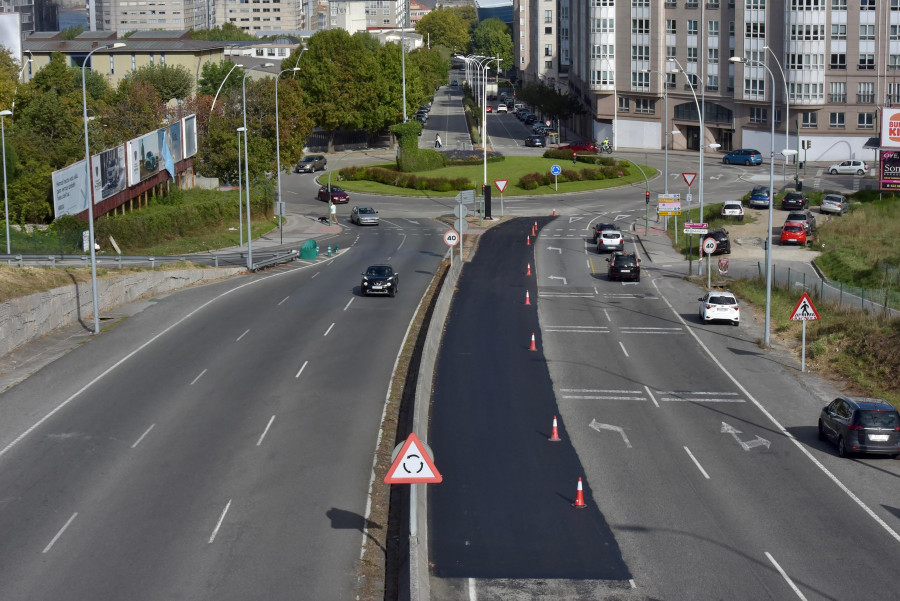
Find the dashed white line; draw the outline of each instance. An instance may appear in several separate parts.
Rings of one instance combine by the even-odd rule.
[[[308,361],[305,361],[295,376],[295,378],[299,378],[300,374],[301,375],[308,363]]]
[[[289,295],[288,297],[286,297],[281,301],[278,303],[278,307],[279,306],[285,302],[289,299]]]
[[[352,302],[353,302],[354,298],[351,297],[351,298],[345,306],[343,310],[346,311],[349,307]]]
[[[208,541],[208,545],[209,544],[213,543],[228,511],[230,507],[232,501],[230,498],[221,514],[217,523]]]
[[[622,342],[620,341],[619,340],[619,344],[622,350],[626,357],[630,357]]]
[[[688,447],[684,446],[684,449],[702,474],[706,479],[710,479],[710,477],[691,452]]]
[[[131,447],[133,449],[148,435],[150,431],[154,428],[155,424],[152,424],[133,444]]]
[[[191,385],[195,384],[207,371],[207,369],[204,369],[200,374],[195,377],[195,379],[189,384]]]
[[[475,578],[468,578],[468,585],[467,589],[469,601],[477,601],[477,596],[475,582]]]
[[[609,322],[611,322],[612,321],[608,311],[607,309],[603,309],[604,314]]]
[[[241,340],[250,330],[248,329],[242,333],[236,340],[236,342]]]
[[[648,386],[645,385],[645,389],[651,400],[656,407],[659,408],[660,406]]]
[[[321,272],[316,272],[316,273],[312,275],[310,279],[313,279],[318,276]]]
[[[327,336],[335,325],[335,323],[332,323],[328,328],[324,334],[323,336]]]
[[[261,435],[257,443],[256,442],[256,446],[260,446],[263,440],[270,428],[275,419],[275,415],[273,415],[270,419],[267,425]]]
[[[798,598],[804,601],[807,601],[807,599],[798,588],[787,574],[781,567],[769,552],[765,552],[765,555],[774,566],[796,594]]]
[[[52,547],[62,535],[64,532],[74,520],[79,513],[75,512],[62,527],[44,549],[42,553],[46,554]]]

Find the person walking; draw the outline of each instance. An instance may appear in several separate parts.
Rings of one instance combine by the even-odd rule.
[[[435,148],[441,148],[442,146],[442,142],[439,134],[436,134],[435,139]]]
[[[333,201],[334,200],[330,200],[330,221],[335,224],[338,224],[338,222],[336,214],[336,206]]]

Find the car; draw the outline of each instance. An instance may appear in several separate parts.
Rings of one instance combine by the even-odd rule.
[[[849,202],[845,196],[834,194],[828,194],[823,199],[819,209],[820,213],[834,213],[840,216],[849,211],[850,207]]]
[[[757,186],[752,189],[749,197],[748,204],[751,208],[768,208],[770,201],[770,197],[769,188],[764,186]]]
[[[485,106],[485,110],[487,113],[491,113],[493,112],[493,108],[492,105],[488,104]]]
[[[805,245],[807,242],[807,236],[805,224],[801,222],[786,221],[782,228],[780,236],[780,241],[782,245],[792,244]]]
[[[513,111],[514,109],[515,104],[513,100],[511,99],[507,99],[506,104],[507,108],[509,111]]]
[[[836,444],[838,455],[844,458],[856,453],[888,454],[896,459],[900,453],[900,414],[896,408],[883,399],[858,397],[840,396],[823,408],[818,420],[818,438],[823,441],[829,440]]]
[[[606,230],[619,230],[618,226],[608,223],[599,223],[599,222],[594,225],[592,243],[596,244],[601,233]]]
[[[525,146],[532,147],[544,147],[544,140],[543,136],[534,135],[526,138],[524,142]]]
[[[539,134],[544,135],[546,131],[550,131],[550,127],[545,125],[542,123],[534,123],[531,128],[534,134]]]
[[[707,238],[712,238],[717,242],[716,250],[712,253],[713,255],[724,254],[731,254],[730,243],[728,232],[725,228],[714,228],[709,230],[707,234],[701,237],[704,239]]]
[[[636,281],[640,281],[640,260],[633,254],[622,252],[615,252],[613,256],[607,259],[608,264],[608,278],[611,282],[617,279],[630,279]]]
[[[423,114],[416,114],[414,117],[415,121],[416,120],[424,127],[427,121],[427,116]]]
[[[335,204],[345,204],[349,202],[349,196],[347,192],[338,186],[332,185],[331,187],[330,200]],[[329,200],[328,186],[321,186],[318,191],[317,199],[321,201],[328,202]]]
[[[395,297],[399,290],[399,273],[395,272],[392,266],[388,264],[370,265],[366,271],[362,273],[362,279],[360,289],[363,296],[367,296],[370,294],[384,294]]]
[[[700,302],[699,313],[699,317],[705,324],[714,321],[730,321],[734,326],[738,326],[740,321],[740,312],[738,302],[734,294],[726,291],[709,291],[697,300]]]
[[[351,223],[355,223],[359,225],[379,225],[379,220],[378,213],[374,208],[367,206],[354,206],[351,211],[350,219]]]
[[[301,161],[295,166],[294,171],[296,173],[301,173],[305,172],[312,173],[319,170],[325,170],[327,166],[327,160],[325,156],[321,155],[307,155],[301,159]]]
[[[524,122],[531,115],[529,111],[522,109],[517,114],[519,120]]]
[[[800,192],[792,191],[786,193],[781,202],[781,209],[786,210],[799,210],[808,209],[809,205],[809,198]]]
[[[418,112],[420,112],[429,113],[431,109],[431,105],[429,104],[425,104],[427,105],[421,105]]]
[[[458,84],[458,80],[454,79],[451,83],[451,87],[456,87],[460,84]]]
[[[868,171],[869,167],[864,161],[856,160],[848,160],[840,163],[833,164],[828,168],[827,172],[832,175],[843,174],[854,174],[860,176],[865,175]]]
[[[624,239],[622,234],[618,229],[613,230],[611,229],[602,231],[598,237],[597,244],[597,252],[600,253],[607,252],[624,251]]]
[[[497,100],[498,98],[497,94],[493,93],[487,95],[487,100],[492,100],[490,101]]]
[[[539,119],[533,114],[528,114],[524,121],[526,125],[529,125],[536,122]]]
[[[725,164],[742,164],[747,166],[754,165],[760,165],[763,161],[762,155],[759,150],[751,149],[737,149],[729,152],[723,157],[722,162]]]
[[[563,146],[559,147],[559,150],[565,150],[588,153],[597,153],[597,147],[591,142],[586,142],[584,143],[576,143]]]
[[[513,109],[516,114],[524,110],[524,104],[520,103],[514,103],[513,105]]]
[[[721,214],[723,218],[735,218],[740,221],[744,221],[744,209],[742,203],[738,200],[733,200],[731,201],[725,201],[722,207]]]
[[[506,104],[501,102],[497,106],[497,113],[506,113],[508,112]]]
[[[791,221],[804,223],[807,230],[807,235],[808,235],[816,231],[817,227],[815,215],[808,210],[791,211],[786,218],[786,222]]]

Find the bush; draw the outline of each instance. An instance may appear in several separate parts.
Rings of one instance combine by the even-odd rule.
[[[561,176],[566,180],[560,179],[560,181],[580,181],[582,178],[580,173],[572,169],[562,169]]]
[[[409,173],[377,167],[355,166],[340,169],[339,174],[344,180],[359,181],[372,181],[388,185],[419,190],[444,191],[474,189],[474,185],[467,178],[422,177]]]
[[[521,177],[518,183],[519,187],[525,190],[532,190],[536,189],[543,184],[542,178],[542,174],[536,173],[530,173]]]
[[[397,161],[399,170],[405,172],[414,172],[427,171],[441,168],[445,166],[446,162],[443,155],[435,150],[431,149],[407,148],[401,148]]]

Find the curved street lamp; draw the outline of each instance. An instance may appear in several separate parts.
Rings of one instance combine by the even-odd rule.
[[[268,63],[252,66],[246,70],[242,80],[243,120],[244,151],[247,217],[247,225],[248,233],[247,237],[248,247],[248,254],[247,265],[248,271],[252,271],[252,223],[251,218],[249,162],[247,128],[246,101],[246,79],[252,70],[259,68],[269,68],[274,66],[274,63]]]
[[[277,170],[277,206],[279,210],[279,220],[280,242],[283,245],[283,205],[281,201],[281,179],[280,156],[280,141],[279,118],[278,87],[278,81],[282,74],[289,72],[296,72],[300,70],[298,66],[282,70],[277,75],[275,81],[275,100],[276,122],[276,148]]]
[[[7,255],[11,254],[9,215],[8,203],[7,186],[6,157],[5,150],[5,125],[4,121],[6,116],[12,116],[12,111],[8,110],[4,110],[0,112],[0,144],[2,144],[3,176],[4,202],[5,225],[6,245],[6,251]]]
[[[678,61],[673,57],[666,60],[672,62],[679,68],[675,71],[683,74],[690,88],[698,112],[698,116],[700,120],[699,169],[699,188],[698,193],[699,197],[700,217],[702,223],[704,216],[704,197],[703,193],[704,189],[704,179],[703,172],[704,158],[705,136],[702,113],[700,111],[700,105],[697,98],[693,83],[689,75]]]
[[[221,83],[215,95],[210,111],[210,116],[213,111],[219,94],[233,71],[237,68],[243,68],[243,64],[234,64],[226,76]]]
[[[93,209],[93,187],[91,183],[91,174],[86,93],[86,71],[91,55],[100,50],[106,50],[119,48],[127,46],[124,42],[117,42],[97,47],[87,54],[82,65],[83,118],[84,126],[85,156],[85,198],[88,210],[89,242],[91,268],[94,334],[100,334],[99,317],[99,305],[97,288],[96,265],[96,258],[94,238]]]

